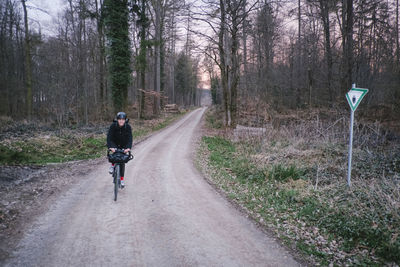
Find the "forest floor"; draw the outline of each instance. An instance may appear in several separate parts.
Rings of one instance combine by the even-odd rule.
[[[206,115],[206,124],[201,145],[198,151],[197,163],[209,181],[224,193],[226,197],[239,206],[262,227],[272,232],[290,248],[299,252],[314,265],[334,266],[338,265],[399,266],[400,262],[400,137],[377,122],[356,122],[354,134],[352,184],[349,189],[346,182],[348,147],[348,118],[339,116],[332,110],[297,111],[278,116],[262,124],[263,130],[250,130],[245,134],[223,128],[220,119],[222,115],[218,110],[212,109]],[[242,116],[241,122],[246,122],[246,116]]]
[[[0,262],[7,257],[9,252],[21,235],[25,226],[29,224],[36,216],[44,212],[52,202],[63,192],[78,182],[80,177],[94,170],[106,161],[106,135],[109,124],[104,123],[99,125],[74,128],[56,128],[47,126],[22,123],[7,123],[3,120],[0,126],[0,247]],[[184,114],[164,114],[157,119],[138,121],[134,120],[130,122],[133,129],[134,144],[138,143],[180,118]]]

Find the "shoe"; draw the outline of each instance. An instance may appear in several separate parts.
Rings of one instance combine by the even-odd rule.
[[[125,187],[124,180],[121,180],[121,188],[124,188]]]
[[[113,174],[114,170],[114,166],[110,166],[109,170],[109,174]]]

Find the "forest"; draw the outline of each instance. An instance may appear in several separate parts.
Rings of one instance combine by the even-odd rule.
[[[214,10],[219,10],[218,17],[210,23],[209,16],[199,15],[208,22],[218,38],[209,38],[210,42],[206,52],[209,56],[206,65],[211,77],[211,87],[214,97],[214,102],[223,103],[225,112],[225,125],[236,125],[238,113],[247,111],[253,107],[269,109],[269,113],[290,109],[303,109],[327,107],[337,109],[343,109],[347,106],[344,96],[353,84],[362,88],[369,88],[370,92],[366,102],[366,109],[382,112],[389,118],[399,114],[400,93],[399,53],[399,12],[398,1],[348,1],[300,0],[298,1],[262,1],[253,3],[249,1],[221,1],[217,3]],[[214,64],[219,65],[216,73]]]
[[[196,105],[199,101],[197,85],[198,81],[199,60],[191,55],[189,49],[180,51],[176,49],[177,22],[182,13],[183,2],[175,1],[162,2],[158,1],[81,1],[69,0],[55,21],[57,32],[50,36],[43,35],[35,22],[30,20],[29,12],[36,9],[27,1],[5,0],[0,2],[0,91],[1,97],[0,114],[15,119],[29,119],[53,123],[60,125],[83,124],[93,121],[113,118],[114,111],[126,109],[136,117],[141,115],[138,110],[142,96],[141,91],[155,91],[168,98],[168,103],[177,103],[182,106]]]
[[[34,8],[29,1],[4,0],[0,4],[0,91],[1,97],[0,114],[18,119],[25,118],[54,122],[62,125],[87,123],[92,120],[103,119],[116,110],[128,107],[140,117],[140,107],[143,101],[143,91],[152,90],[168,98],[167,102],[185,106],[199,104],[198,88],[211,87],[213,101],[223,107],[225,126],[236,126],[240,112],[248,110],[250,106],[274,112],[282,110],[326,107],[345,108],[345,94],[354,82],[357,87],[370,89],[364,108],[374,112],[378,111],[390,119],[399,113],[400,87],[399,10],[398,0],[385,1],[371,0],[337,0],[333,1],[315,0],[220,0],[187,1],[179,0],[125,0],[121,1],[93,0],[68,0],[54,21],[58,32],[50,36],[42,34],[37,22],[30,20],[29,14]]]
[[[8,229],[9,239],[13,240],[30,207],[40,207],[46,198],[63,191],[72,179],[92,182],[97,185],[112,183],[97,176],[106,175],[105,146],[108,126],[118,111],[125,110],[132,126],[135,159],[128,169],[128,181],[136,194],[126,194],[141,212],[167,202],[169,208],[179,202],[179,210],[159,219],[142,219],[148,223],[172,223],[146,229],[178,229],[182,231],[184,253],[201,243],[195,243],[191,233],[199,233],[197,227],[186,233],[183,228],[204,223],[201,229],[210,234],[213,245],[237,243],[264,256],[266,251],[251,247],[248,235],[239,243],[236,234],[256,225],[270,234],[308,266],[398,266],[400,261],[400,71],[399,0],[57,0],[0,0],[0,190],[5,197],[0,203],[0,229]],[[356,112],[351,112],[345,94],[354,87],[368,90]],[[219,200],[231,202],[246,218],[232,220],[217,210]],[[223,226],[244,219],[252,219],[252,226],[233,231]],[[238,252],[220,265],[232,263],[235,256],[244,256],[256,263],[243,249]],[[0,262],[4,251],[13,250],[12,246],[0,242]],[[223,240],[214,243],[215,236],[235,237],[235,242]],[[218,234],[211,225],[221,226],[228,234]],[[171,238],[159,240],[160,231],[153,235],[158,245]],[[154,193],[150,203],[137,201],[139,195],[146,199]],[[191,215],[195,215],[190,223],[175,225]],[[209,184],[224,197],[216,200]],[[50,24],[42,23],[41,16],[52,16]],[[201,193],[203,181],[212,196]],[[211,209],[216,214],[210,221],[204,220]],[[78,204],[84,214],[94,208]],[[191,189],[177,195],[171,188]],[[60,5],[57,14],[50,10],[56,2]],[[200,265],[216,265],[202,262],[205,253],[201,252]],[[90,177],[92,168],[103,172]],[[166,246],[169,252],[154,254],[170,256],[171,247]],[[160,215],[169,210],[161,205]],[[95,195],[102,198],[109,193],[103,192]],[[189,213],[180,213],[187,204]]]

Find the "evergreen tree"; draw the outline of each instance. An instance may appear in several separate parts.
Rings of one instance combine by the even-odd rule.
[[[139,0],[134,2],[132,10],[138,18],[136,23],[140,29],[139,33],[140,43],[139,53],[136,58],[136,69],[139,73],[140,85],[142,90],[140,93],[140,97],[139,114],[140,118],[144,118],[144,101],[145,99],[144,92],[142,92],[146,90],[146,79],[147,57],[146,59],[147,53],[147,49],[150,43],[146,38],[146,34],[150,24],[149,20],[146,14],[146,7],[147,5],[146,0]]]
[[[175,68],[175,85],[177,97],[178,102],[183,105],[190,105],[195,104],[197,83],[197,72],[190,57],[185,54],[186,53],[181,52],[178,57],[177,62]]]
[[[111,83],[111,89],[114,108],[116,111],[125,109],[127,104],[127,95],[131,72],[130,61],[131,53],[130,49],[129,28],[129,23],[128,19],[129,17],[128,0],[104,0],[104,18],[107,41]]]
[[[210,87],[212,99],[212,104],[217,105],[215,104],[220,104],[220,102],[218,98],[218,93],[219,81],[217,77],[211,77],[211,89]]]

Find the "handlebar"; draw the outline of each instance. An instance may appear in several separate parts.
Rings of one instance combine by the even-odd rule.
[[[124,153],[124,150],[126,149],[122,149],[116,148],[114,153],[112,154],[117,153]],[[129,151],[129,158],[132,159],[133,159],[133,154],[132,156],[131,151]],[[107,156],[109,156],[111,151],[110,147],[107,151]]]
[[[124,153],[124,151],[125,149],[116,148],[114,153]],[[110,153],[111,149],[110,147],[108,150],[108,155]],[[129,151],[129,154],[131,154],[131,151]]]

